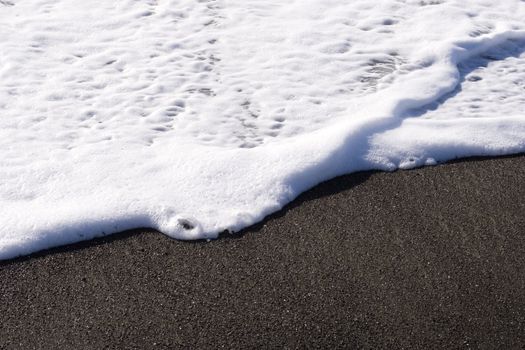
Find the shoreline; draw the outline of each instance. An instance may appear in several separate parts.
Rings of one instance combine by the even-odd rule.
[[[450,348],[486,347],[517,348],[525,346],[525,230],[525,185],[525,154],[494,158],[480,157],[457,160],[440,165],[390,173],[370,171],[351,174],[325,182],[304,193],[279,212],[236,234],[223,234],[218,240],[185,242],[175,241],[157,232],[140,229],[55,248],[0,262],[0,348],[134,348],[160,348],[189,347],[210,348],[283,347],[418,348],[431,346]]]

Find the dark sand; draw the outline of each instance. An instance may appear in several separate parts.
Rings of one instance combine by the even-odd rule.
[[[211,242],[186,243],[171,240],[156,232],[136,231],[62,248],[0,264],[0,347],[8,349],[61,349],[278,348],[366,348],[525,349],[525,156],[504,158],[465,161],[429,168],[391,173],[359,173],[327,182],[306,193],[277,215],[233,238],[227,237]]]

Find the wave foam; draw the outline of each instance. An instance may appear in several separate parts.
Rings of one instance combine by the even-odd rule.
[[[285,2],[248,0],[94,1],[0,1],[0,142],[2,153],[0,161],[0,260],[135,227],[153,227],[177,239],[209,239],[226,230],[235,231],[261,220],[322,180],[358,170],[409,168],[463,156],[504,154],[525,151],[524,85],[525,77],[525,3],[515,0],[494,2],[478,1],[371,1],[314,0]]]

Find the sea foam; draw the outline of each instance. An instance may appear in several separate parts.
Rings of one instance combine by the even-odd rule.
[[[213,239],[222,231],[235,232],[282,208],[300,193],[325,180],[350,172],[369,169],[391,170],[428,165],[458,157],[478,155],[499,155],[525,151],[525,2],[516,0],[385,0],[381,1],[311,0],[292,1],[264,0],[116,0],[0,0],[0,260],[137,227],[151,227],[177,239]]]

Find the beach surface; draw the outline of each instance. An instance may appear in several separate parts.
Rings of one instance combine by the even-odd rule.
[[[303,194],[283,210],[237,235],[228,235],[211,242],[180,242],[150,230],[135,230],[0,263],[0,349],[104,349],[243,348],[453,348],[520,349],[525,347],[525,155],[491,159],[470,159],[437,166],[391,173],[365,172],[348,175],[326,182]]]

